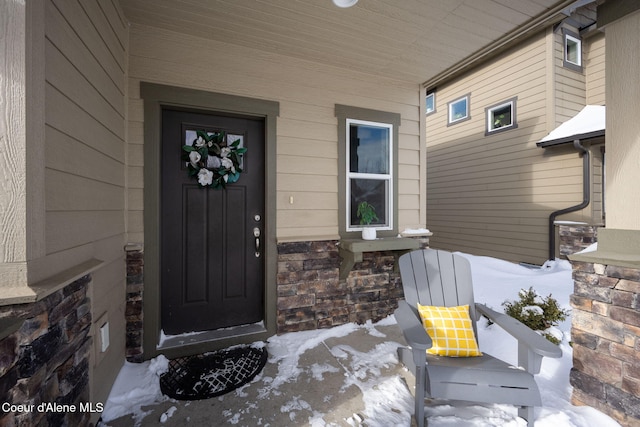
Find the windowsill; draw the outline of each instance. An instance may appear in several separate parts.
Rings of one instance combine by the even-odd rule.
[[[403,237],[407,237],[420,238],[430,237],[434,234],[430,231],[426,230],[422,231],[404,231],[399,234]]]
[[[490,130],[485,130],[485,136],[489,136],[502,133],[505,132],[518,128],[518,124],[511,124],[509,125],[508,125],[497,128]]]
[[[78,279],[98,269],[105,261],[92,258],[88,260],[48,278],[27,287],[6,288],[2,288],[3,296],[0,300],[0,306],[28,303],[32,303],[40,300],[64,287]]]
[[[339,252],[342,259],[340,267],[340,280],[346,280],[350,272],[355,264],[363,261],[363,254],[367,252],[374,252],[391,251],[396,252],[396,261],[400,254],[412,250],[419,249],[420,243],[417,239],[402,237],[386,237],[373,240],[353,239],[342,239],[339,243]]]

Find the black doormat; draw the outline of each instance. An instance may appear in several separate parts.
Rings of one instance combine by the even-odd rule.
[[[210,398],[227,393],[248,383],[262,370],[266,363],[268,355],[266,349],[247,346],[240,346],[231,349],[170,360],[168,371],[160,376],[160,385],[162,393],[177,400],[197,400]]]

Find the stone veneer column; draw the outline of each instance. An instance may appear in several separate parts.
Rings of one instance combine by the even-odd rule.
[[[572,261],[575,287],[571,300],[573,311],[572,316],[573,366],[570,376],[570,381],[574,388],[572,398],[574,403],[592,406],[613,417],[626,426],[640,426],[640,269],[586,262]]]
[[[126,309],[125,313],[126,319],[126,359],[130,362],[143,362],[143,299],[144,277],[144,253],[142,245],[128,244],[125,249],[126,253]]]
[[[24,319],[17,330],[0,339],[0,403],[23,405],[55,404],[64,405],[75,405],[76,411],[40,411],[36,409],[18,413],[0,411],[0,426],[21,426],[52,425],[84,426],[89,424],[91,413],[80,409],[80,403],[87,403],[89,399],[89,357],[92,341],[90,336],[91,322],[91,310],[87,290],[92,276],[87,275],[37,302],[0,307],[0,319],[12,318]]]
[[[561,257],[565,257],[572,254],[576,253],[585,249],[597,241],[597,231],[599,226],[583,224],[559,224],[559,252]]]
[[[640,155],[640,122],[637,117],[640,106],[640,81],[637,77],[640,60],[640,39],[637,34],[640,23],[640,2],[620,0],[609,0],[597,3],[598,27],[606,32],[605,70],[606,114],[606,187],[604,192],[607,209],[607,227],[598,230],[598,247],[595,252],[578,254],[569,257],[575,266],[575,286],[573,322],[574,360],[571,382],[574,386],[574,401],[591,405],[613,416],[626,426],[640,426],[640,294],[640,200],[637,189],[640,173],[638,162]]]

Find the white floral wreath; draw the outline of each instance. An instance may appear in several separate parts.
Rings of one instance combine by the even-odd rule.
[[[241,164],[243,154],[248,150],[243,147],[239,147],[240,138],[228,144],[226,132],[209,133],[204,131],[196,131],[197,137],[192,144],[183,146],[183,159],[188,162],[189,176],[196,177],[201,187],[211,186],[215,188],[225,188],[226,184],[237,182],[242,171]]]

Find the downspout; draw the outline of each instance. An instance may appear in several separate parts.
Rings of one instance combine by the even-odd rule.
[[[577,139],[573,141],[573,146],[582,153],[583,161],[583,200],[580,204],[560,210],[552,212],[549,217],[549,260],[555,260],[555,221],[557,216],[583,209],[589,205],[590,201],[590,152],[585,147],[581,145],[580,140]]]

